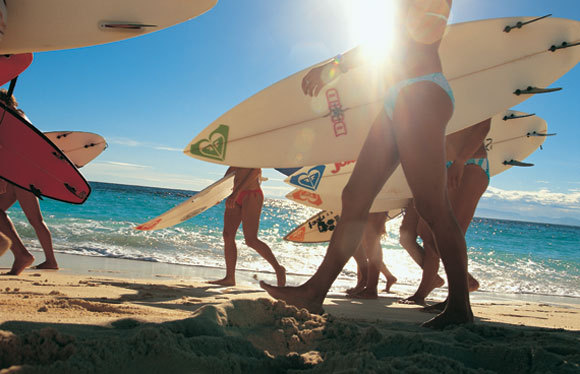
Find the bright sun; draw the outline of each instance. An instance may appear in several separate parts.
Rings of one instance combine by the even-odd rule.
[[[396,12],[395,5],[398,2],[387,0],[358,0],[354,1],[350,1],[345,10],[349,12],[350,26],[350,31],[354,40],[363,47],[363,51],[370,59],[379,62],[383,60],[390,52],[395,39],[394,34],[394,16]]]

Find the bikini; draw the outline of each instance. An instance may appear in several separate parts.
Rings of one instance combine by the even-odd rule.
[[[467,160],[464,165],[475,165],[481,167],[481,168],[485,173],[489,182],[490,178],[489,167],[489,162],[487,157],[483,157],[485,158],[472,158]],[[453,163],[453,161],[447,161],[446,166],[448,169]]]
[[[256,189],[252,190],[245,190],[240,192],[237,197],[235,202],[240,206],[244,205],[243,204],[244,199],[248,196],[252,195],[253,196],[261,196],[263,199],[263,193],[261,189]]]
[[[445,76],[440,71],[435,73],[429,74],[417,77],[409,78],[399,82],[393,86],[390,87],[384,100],[384,106],[386,113],[391,120],[393,120],[393,115],[399,92],[404,88],[419,82],[428,81],[435,83],[443,89],[449,96],[453,105],[455,102],[452,90]],[[448,18],[446,16],[439,14],[430,12],[426,12],[424,15],[439,18],[447,22]]]

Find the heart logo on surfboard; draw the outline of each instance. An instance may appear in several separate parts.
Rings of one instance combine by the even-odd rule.
[[[316,191],[320,182],[325,169],[325,165],[320,165],[312,168],[306,172],[295,175],[290,178],[290,183],[299,187],[301,187],[312,191]]]
[[[229,129],[227,125],[222,124],[209,135],[208,139],[203,139],[191,145],[190,149],[190,153],[203,157],[220,161],[224,161],[226,152]]]

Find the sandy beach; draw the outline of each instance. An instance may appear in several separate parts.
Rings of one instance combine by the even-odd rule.
[[[215,270],[146,263],[135,261],[68,255],[60,255],[62,271],[27,270],[20,276],[0,277],[0,373],[82,373],[86,372],[129,373],[166,373],[205,372],[209,373],[274,372],[491,372],[578,372],[580,368],[580,306],[572,304],[552,304],[513,300],[473,301],[476,324],[434,331],[418,326],[430,317],[418,307],[398,304],[399,296],[382,294],[378,300],[350,300],[338,294],[329,295],[325,303],[325,316],[313,315],[269,298],[250,277],[237,287],[219,287],[203,283],[203,279]],[[1,258],[0,267],[7,267],[10,255]]]

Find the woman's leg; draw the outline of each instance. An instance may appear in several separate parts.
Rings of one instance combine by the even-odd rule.
[[[400,236],[399,241],[401,245],[408,253],[413,260],[422,268],[423,264],[424,249],[417,243],[417,236],[418,238],[417,228],[419,221],[419,217],[414,205],[413,201],[406,209],[399,231]]]
[[[15,189],[18,188],[10,184],[6,188],[6,192],[0,195],[0,231],[6,235],[11,240],[12,244],[11,249],[14,256],[14,262],[11,269],[8,273],[8,275],[19,275],[24,269],[32,264],[35,258],[32,255],[25,247],[15,229],[14,225],[5,212],[9,207],[13,205],[16,200]]]
[[[351,288],[346,291],[347,296],[353,295],[363,290],[367,284],[368,268],[369,267],[366,252],[364,248],[364,239],[359,245],[353,257],[357,264],[357,283],[355,287]]]
[[[415,294],[406,299],[400,301],[404,304],[412,304],[425,305],[425,299],[433,289],[441,286],[445,283],[442,278],[438,276],[440,258],[436,250],[436,245],[432,234],[429,230],[425,223],[421,219],[418,231],[423,241],[423,246],[425,251],[422,269],[423,269],[421,281],[419,286]]]
[[[273,297],[285,301],[289,304],[305,308],[314,313],[322,312],[322,304],[327,293],[332,284],[359,245],[367,219],[369,210],[376,196],[388,178],[393,172],[398,164],[398,155],[390,121],[383,110],[377,117],[370,130],[348,183],[342,193],[342,212],[341,217],[334,231],[326,254],[323,261],[313,276],[303,286],[282,288],[270,286],[261,281],[261,286]]]
[[[241,221],[241,207],[236,204],[234,208],[229,208],[226,206],[224,214],[224,226],[223,230],[224,248],[224,254],[226,266],[226,276],[222,279],[214,281],[209,281],[208,283],[226,286],[232,286],[236,284],[235,275],[235,271],[237,259],[237,249],[235,240],[237,231]]]
[[[449,292],[447,308],[439,315],[424,324],[428,327],[442,328],[450,324],[471,322],[473,318],[469,300],[467,281],[467,257],[465,240],[455,217],[447,194],[445,160],[445,127],[452,114],[452,102],[445,92],[433,82],[420,82],[406,87],[400,91],[394,114],[393,127],[397,140],[397,146],[402,166],[415,200],[415,206],[419,214],[426,222],[434,236],[436,245],[444,265],[448,280]]]
[[[464,236],[473,218],[476,208],[481,197],[487,188],[489,183],[486,173],[478,165],[466,165],[464,171],[460,186],[455,190],[451,190],[449,196],[457,219]],[[479,287],[479,283],[472,275],[468,273],[468,284],[470,292],[476,291]]]
[[[43,219],[39,204],[38,198],[30,192],[20,188],[15,187],[15,194],[18,201],[29,222],[32,226],[43,249],[46,261],[36,266],[37,269],[58,269],[58,265],[54,254],[51,234]]]
[[[265,243],[257,238],[258,233],[260,218],[263,202],[263,195],[259,194],[250,194],[243,200],[242,213],[242,218],[243,230],[246,244],[257,252],[274,268],[277,278],[277,284],[281,287],[285,285],[286,279],[286,269],[278,263],[270,247]]]

